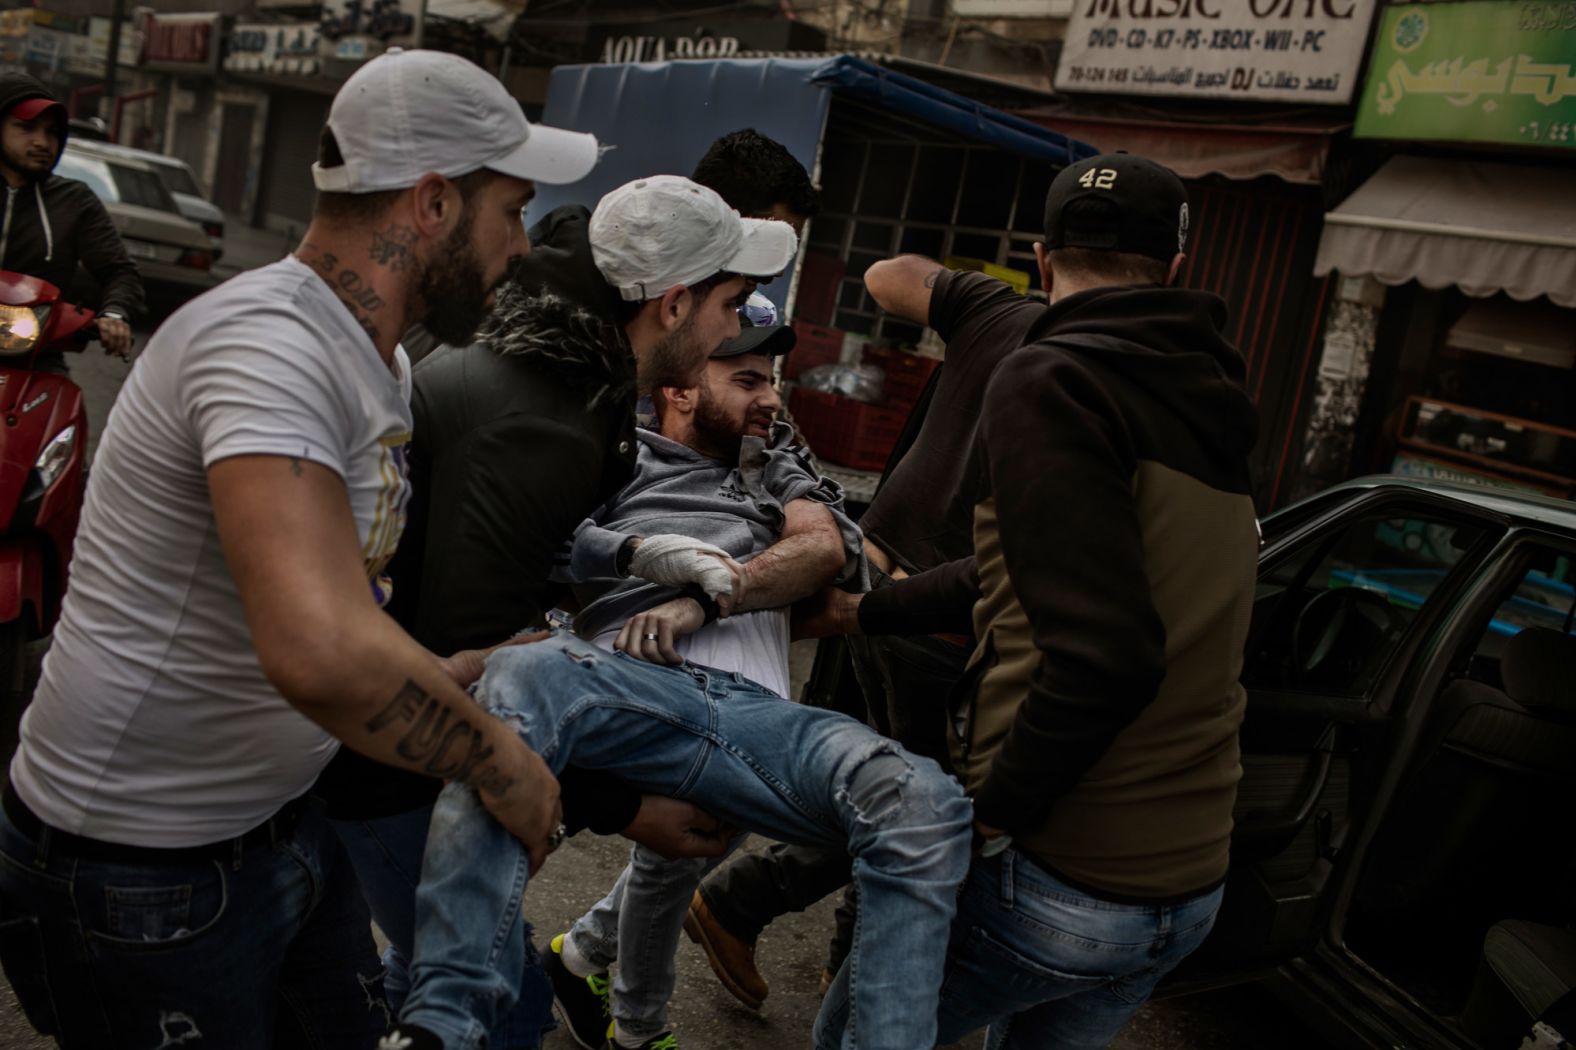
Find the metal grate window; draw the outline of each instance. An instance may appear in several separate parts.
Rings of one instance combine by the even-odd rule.
[[[835,328],[897,342],[917,342],[923,330],[882,314],[864,290],[862,275],[874,262],[908,252],[938,258],[964,256],[1028,272],[1032,293],[1041,295],[1032,244],[1043,237],[1043,203],[1056,169],[960,138],[925,124],[847,100],[835,100],[830,111],[822,158],[823,209],[810,226],[809,245],[843,258],[847,267],[834,314]]]

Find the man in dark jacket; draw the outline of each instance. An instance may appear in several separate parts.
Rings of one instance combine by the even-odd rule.
[[[872,635],[970,629],[980,641],[953,701],[952,763],[973,797],[980,851],[960,901],[941,1016],[940,1043],[989,1024],[994,1047],[1039,1049],[1105,1046],[1165,975],[1205,939],[1220,904],[1240,767],[1237,735],[1245,704],[1240,675],[1256,574],[1257,533],[1247,459],[1256,435],[1256,413],[1242,386],[1244,362],[1224,336],[1226,306],[1212,294],[1174,288],[1188,227],[1186,190],[1170,171],[1138,157],[1116,153],[1078,162],[1058,175],[1047,198],[1046,241],[1035,248],[1050,303],[1021,349],[1006,356],[988,381],[978,447],[986,485],[974,504],[974,556],[839,603],[843,628]],[[939,263],[907,256],[872,268],[866,282],[883,308],[912,320],[936,319]],[[992,308],[990,294],[950,303],[943,324],[967,324]]]
[[[129,321],[141,312],[144,297],[141,281],[104,206],[83,182],[52,174],[68,137],[67,111],[35,77],[9,71],[0,75],[0,173],[5,179],[6,197],[0,228],[0,268],[39,278],[57,287],[68,302],[79,261],[104,289],[97,316],[100,339],[106,351],[123,355],[131,349],[132,335]]]
[[[613,191],[599,207],[598,216],[625,215],[634,221],[599,226],[585,208],[565,207],[550,214],[531,233],[532,249],[503,290],[478,344],[438,348],[413,371],[412,498],[405,535],[388,573],[395,585],[389,611],[417,637],[445,652],[473,648],[460,639],[484,639],[484,647],[541,624],[567,590],[549,581],[557,554],[583,520],[630,479],[636,455],[635,406],[638,388],[689,384],[713,351],[739,332],[738,311],[749,281],[729,267],[744,266],[752,277],[770,277],[790,264],[798,241],[786,224],[742,219],[714,193],[678,176],[656,176]],[[414,901],[428,818],[436,793],[430,786],[347,752],[336,758],[320,785],[356,865],[375,918],[408,960]],[[567,770],[562,780],[566,825],[624,834],[666,855],[717,855],[725,846],[710,818],[688,804],[613,788],[616,781]],[[534,1046],[531,994],[546,985],[527,986],[508,1033],[495,1033],[494,1046]],[[617,554],[618,568],[665,583],[640,561],[638,539]],[[402,959],[391,954],[390,1002],[396,1006],[404,991]],[[643,222],[657,203],[677,210],[677,218]],[[547,1020],[547,999],[542,999],[537,1021]]]

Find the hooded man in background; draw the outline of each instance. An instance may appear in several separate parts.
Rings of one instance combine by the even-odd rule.
[[[129,320],[141,312],[145,300],[141,280],[104,206],[85,183],[53,174],[68,137],[67,109],[36,79],[21,72],[0,73],[0,174],[5,180],[6,198],[0,228],[0,268],[34,277],[54,285],[68,302],[79,261],[103,288],[98,310],[99,337],[107,352],[125,355],[133,345]]]

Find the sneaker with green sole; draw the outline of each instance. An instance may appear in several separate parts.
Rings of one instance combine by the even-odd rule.
[[[610,1040],[610,997],[611,979],[606,971],[582,979],[569,971],[562,959],[564,935],[559,935],[550,942],[551,951],[543,958],[543,965],[553,989],[555,1014],[576,1044],[587,1050],[602,1050]]]
[[[640,1044],[638,1048],[632,1047],[626,1047],[615,1040],[610,1029],[606,1043],[602,1050],[679,1050],[679,1044],[674,1033],[670,1032],[664,1032]]]

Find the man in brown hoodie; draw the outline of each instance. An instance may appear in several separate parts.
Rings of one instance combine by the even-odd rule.
[[[952,701],[952,764],[974,800],[979,846],[953,931],[939,1036],[944,1044],[989,1024],[993,1049],[1105,1047],[1162,978],[1205,939],[1220,905],[1240,766],[1237,735],[1246,697],[1238,683],[1256,573],[1257,534],[1247,461],[1256,433],[1256,410],[1242,388],[1244,362],[1224,337],[1225,307],[1214,295],[1176,288],[1188,226],[1186,191],[1172,172],[1141,158],[1117,153],[1078,162],[1059,174],[1047,198],[1046,243],[1035,247],[1048,300],[1019,350],[1002,358],[986,390],[977,447],[987,484],[974,503],[975,555],[837,604],[833,618],[843,630],[877,634],[972,630],[979,643]],[[870,268],[866,284],[884,309],[947,332],[978,314],[1008,308],[1003,290],[978,281],[966,295],[935,296],[945,273],[933,261],[905,256]]]

